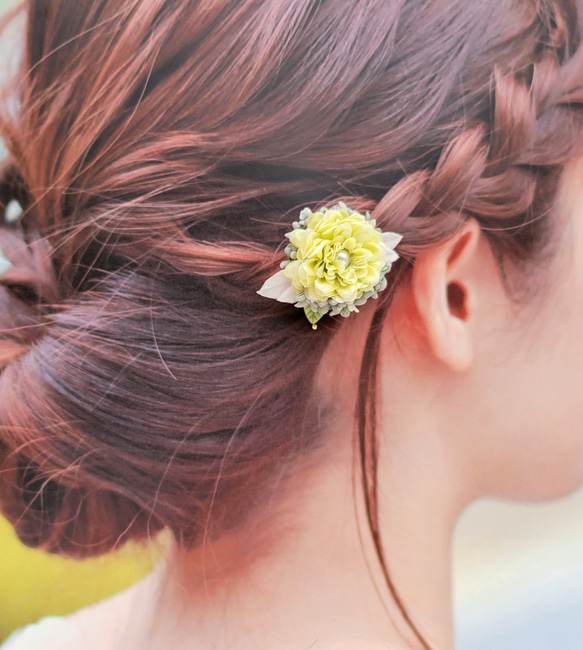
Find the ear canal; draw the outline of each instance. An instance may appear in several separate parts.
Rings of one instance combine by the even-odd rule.
[[[458,282],[450,282],[447,287],[447,299],[450,313],[463,321],[467,320],[468,315],[466,293],[463,287]]]

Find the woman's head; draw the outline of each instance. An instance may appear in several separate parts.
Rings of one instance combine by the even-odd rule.
[[[185,2],[101,0],[83,6],[73,0],[37,1],[28,5],[28,31],[22,78],[15,84],[16,108],[2,126],[10,156],[6,163],[0,201],[19,200],[26,211],[20,223],[1,228],[0,243],[14,267],[2,277],[1,492],[2,507],[25,543],[76,556],[103,552],[130,538],[143,538],[167,526],[181,543],[192,546],[236,528],[273,496],[283,476],[323,441],[328,414],[313,385],[320,361],[341,322],[328,318],[315,334],[299,310],[267,301],[255,293],[280,260],[283,236],[301,208],[345,201],[352,209],[370,209],[382,228],[403,234],[401,256],[374,317],[359,381],[357,415],[367,495],[373,508],[375,487],[374,404],[378,333],[396,289],[411,276],[412,261],[422,252],[452,236],[470,217],[479,224],[506,274],[543,258],[561,225],[552,210],[562,168],[571,159],[582,127],[578,7],[574,1],[480,2],[295,1]]]

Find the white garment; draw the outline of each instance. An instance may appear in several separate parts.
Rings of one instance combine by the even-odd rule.
[[[69,619],[61,617],[46,617],[37,622],[16,631],[1,645],[0,650],[57,650],[77,648],[84,650],[79,629]]]

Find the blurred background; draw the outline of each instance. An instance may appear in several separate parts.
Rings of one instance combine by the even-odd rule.
[[[464,514],[457,528],[454,547],[454,595],[457,650],[583,650],[583,489],[568,498],[548,504],[519,505],[488,501],[476,503]]]
[[[566,499],[546,505],[513,505],[487,501],[477,503],[466,512],[459,523],[454,542],[454,602],[458,650],[583,650],[583,490]],[[66,614],[125,588],[146,574],[160,557],[160,547],[148,549],[129,545],[114,556],[81,562],[65,560],[25,548],[18,542],[10,526],[0,518],[0,643],[14,629],[48,615]],[[2,34],[0,45],[0,83],[18,54],[22,26],[17,22]],[[14,4],[14,0],[0,0],[0,14]]]

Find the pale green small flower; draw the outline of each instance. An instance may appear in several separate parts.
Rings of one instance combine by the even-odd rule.
[[[394,250],[401,240],[401,236],[394,233],[383,233],[370,218],[369,214],[363,215],[341,203],[335,207],[312,213],[308,208],[302,211],[299,222],[293,223],[293,230],[285,235],[290,242],[285,251],[289,259],[282,264],[282,270],[267,280],[258,293],[264,296],[291,303],[303,308],[310,322],[314,325],[325,314],[349,316],[370,297],[374,297],[387,286],[385,275],[399,256]]]

